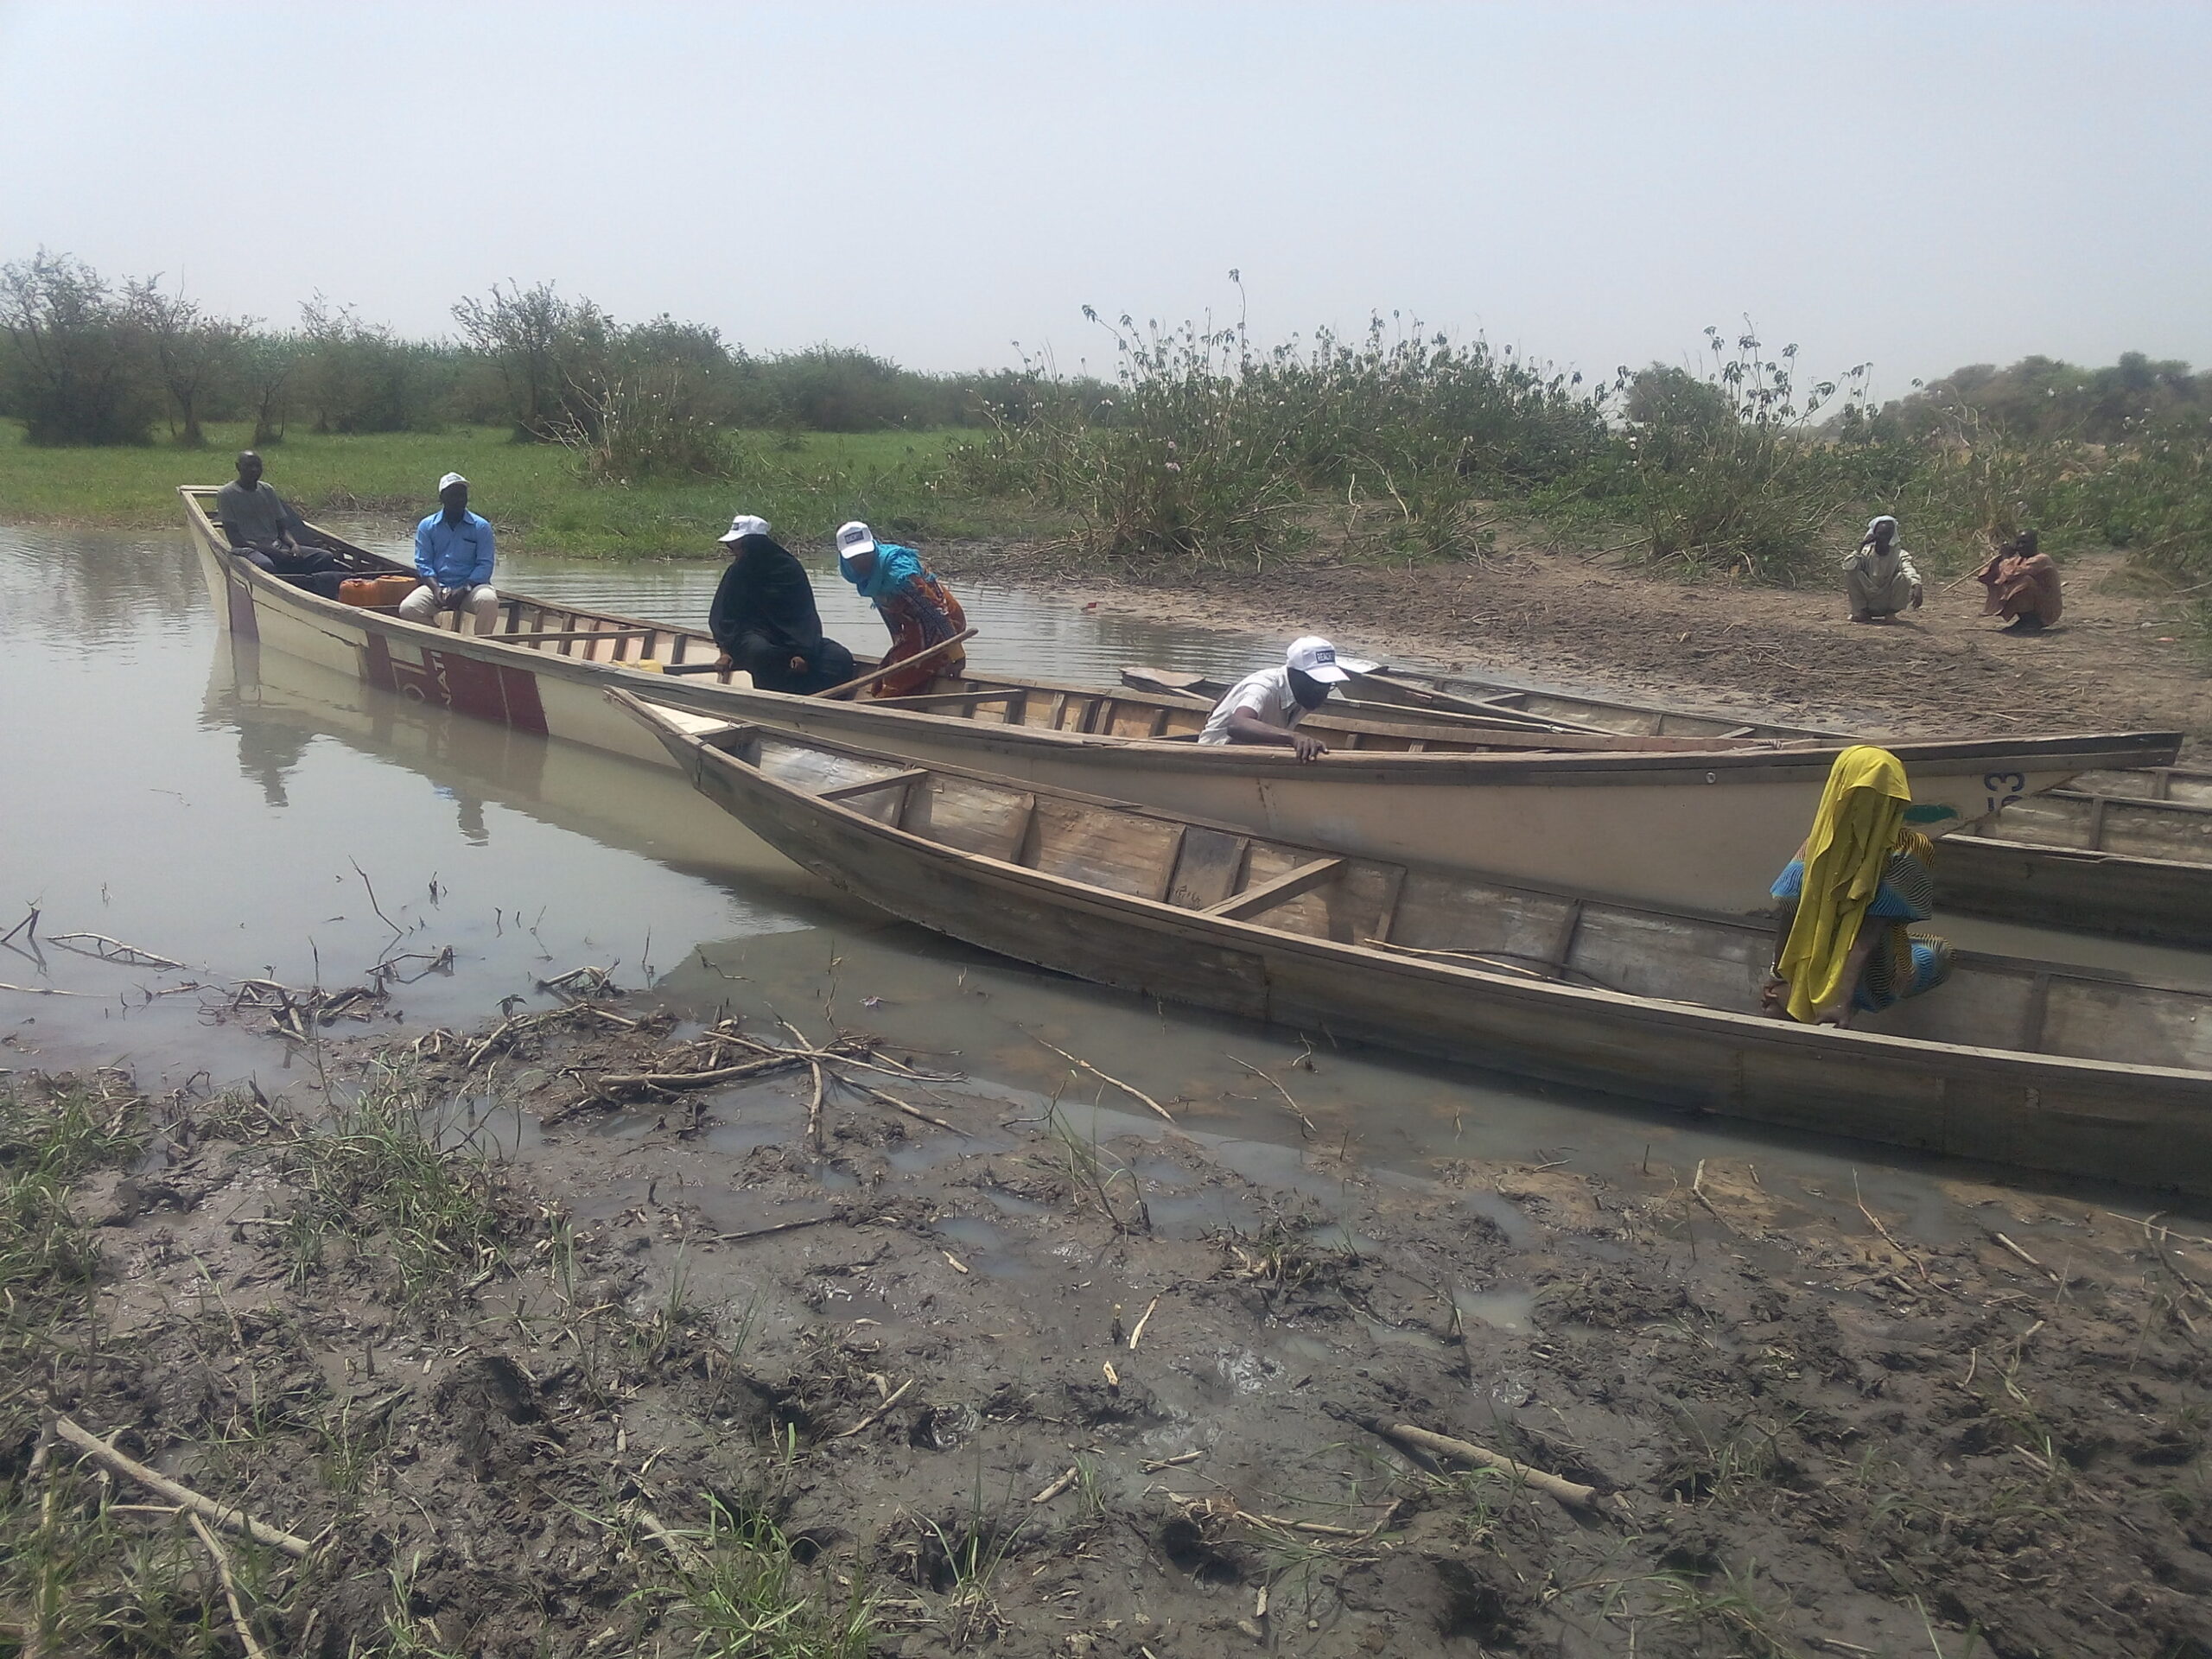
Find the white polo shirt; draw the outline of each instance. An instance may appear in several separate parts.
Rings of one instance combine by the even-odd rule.
[[[1289,668],[1283,664],[1254,672],[1236,683],[1214,707],[1198,741],[1203,745],[1223,745],[1231,741],[1228,725],[1233,714],[1241,709],[1249,711],[1267,725],[1287,731],[1297,727],[1309,711],[1298,702],[1292,690]]]

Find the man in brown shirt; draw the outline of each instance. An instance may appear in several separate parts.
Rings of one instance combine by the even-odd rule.
[[[340,566],[333,555],[323,548],[302,545],[302,538],[314,536],[295,510],[272,488],[261,481],[264,466],[257,453],[248,450],[236,458],[237,479],[218,492],[214,511],[234,553],[268,571],[327,597],[335,597]]]

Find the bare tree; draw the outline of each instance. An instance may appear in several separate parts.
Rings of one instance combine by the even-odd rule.
[[[140,443],[145,442],[152,412],[146,373],[148,353],[143,328],[101,276],[80,260],[41,250],[33,258],[0,266],[0,329],[10,340],[14,403],[25,417],[27,441],[44,445]]]
[[[194,448],[205,445],[200,415],[204,401],[220,393],[237,376],[247,340],[257,319],[226,319],[209,313],[181,293],[173,297],[162,292],[158,276],[125,284],[126,305],[149,342],[160,378],[182,423],[181,442]]]
[[[611,319],[588,298],[571,302],[560,296],[552,284],[542,283],[528,289],[495,285],[488,297],[462,299],[452,309],[472,349],[495,364],[505,384],[518,435],[537,441],[558,441],[582,426],[595,436],[598,399],[594,394],[609,378],[608,347],[616,333]]]

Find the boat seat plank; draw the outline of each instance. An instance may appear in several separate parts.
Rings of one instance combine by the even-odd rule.
[[[771,737],[764,737],[760,767],[766,775],[788,786],[817,795],[844,785],[872,783],[911,769],[893,760],[845,755]]]
[[[891,773],[886,776],[834,786],[817,791],[819,798],[850,804],[854,798],[871,791],[900,787],[931,775],[925,769],[909,769]]]
[[[906,830],[956,851],[1017,862],[1035,798],[1019,789],[939,776],[911,791],[902,826]]]
[[[1186,909],[1206,910],[1232,896],[1241,875],[1249,837],[1193,825],[1185,836],[1166,901]]]
[[[1205,909],[1204,914],[1227,919],[1251,919],[1339,877],[1348,864],[1344,858],[1331,856],[1307,861]]]
[[[1087,883],[1129,896],[1153,899],[1163,890],[1163,872],[1173,868],[1183,826],[1163,819],[1046,798],[1038,800],[1030,831],[1034,846],[1033,868],[1044,873]]]

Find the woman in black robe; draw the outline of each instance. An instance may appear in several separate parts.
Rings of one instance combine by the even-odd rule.
[[[731,550],[732,561],[719,584],[710,611],[709,626],[721,653],[721,667],[745,669],[758,689],[802,695],[826,690],[851,679],[857,672],[850,652],[823,636],[810,580],[800,561],[771,537],[766,520],[741,514],[721,541]]]

